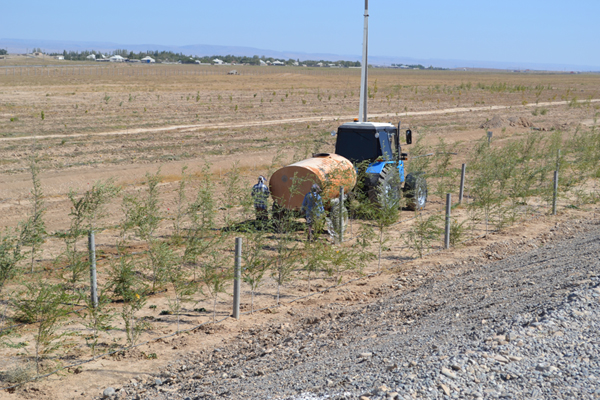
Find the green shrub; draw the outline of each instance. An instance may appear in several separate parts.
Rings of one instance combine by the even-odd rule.
[[[33,186],[31,191],[32,199],[32,208],[31,213],[25,222],[20,225],[20,244],[31,247],[31,272],[33,272],[35,255],[44,241],[46,233],[46,227],[43,219],[46,209],[41,183],[39,175],[40,169],[35,156],[31,156],[29,163],[29,169],[31,174]]]
[[[125,214],[125,219],[122,225],[122,230],[123,234],[132,228],[138,237],[147,242],[152,241],[156,230],[162,218],[160,211],[160,202],[158,189],[158,185],[161,181],[160,169],[154,174],[146,173],[146,182],[147,188],[145,196],[142,195],[141,191],[133,195],[126,195],[123,200],[123,207]]]
[[[110,307],[111,302],[110,298],[103,293],[98,294],[98,300],[97,304],[94,304],[90,296],[85,296],[85,303],[83,309],[78,311],[77,312],[81,319],[84,326],[92,331],[91,335],[85,336],[86,343],[90,348],[92,352],[92,356],[95,356],[97,347],[99,340],[99,336],[100,332],[105,332],[113,328],[110,324],[115,316],[114,309]]]
[[[7,282],[14,278],[17,272],[18,263],[24,258],[24,256],[21,251],[21,244],[18,237],[18,232],[16,232],[6,229],[4,233],[0,235],[0,295],[4,286]]]
[[[35,345],[35,351],[36,373],[40,374],[40,361],[48,355],[57,350],[62,346],[62,339],[66,333],[58,332],[62,322],[71,310],[66,304],[70,304],[70,297],[63,289],[61,285],[50,284],[50,282],[39,280],[32,283],[25,284],[25,289],[19,293],[16,299],[12,301],[16,314],[17,319],[23,321],[37,324],[34,335]]]
[[[262,283],[265,274],[271,267],[271,265],[274,260],[268,256],[266,249],[266,231],[261,229],[245,234],[246,242],[244,245],[242,255],[243,259],[242,280],[250,286],[251,292],[251,314],[254,310],[254,299],[256,291]]]
[[[231,279],[233,276],[232,268],[227,265],[222,258],[222,254],[216,249],[210,252],[209,257],[201,264],[199,280],[205,289],[207,294],[213,301],[213,324],[216,323],[216,308],[218,296],[226,291],[226,287],[231,283]]]
[[[423,256],[431,247],[433,241],[440,240],[443,229],[440,227],[441,219],[440,215],[432,215],[426,218],[425,219],[421,213],[416,215],[415,221],[412,226],[406,234],[404,238],[406,245],[414,251],[419,258],[422,258]]]

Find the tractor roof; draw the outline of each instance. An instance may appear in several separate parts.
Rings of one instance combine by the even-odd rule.
[[[377,130],[381,130],[387,128],[396,128],[396,126],[389,123],[369,122],[347,122],[337,128],[354,129]]]

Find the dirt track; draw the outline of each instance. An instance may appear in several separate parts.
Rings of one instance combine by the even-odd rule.
[[[17,141],[47,139],[72,138],[102,136],[136,135],[137,134],[175,131],[184,132],[208,129],[229,129],[255,127],[288,124],[304,123],[327,120],[336,121],[351,121],[356,115],[334,116],[330,115],[328,116],[308,117],[259,121],[247,121],[240,123],[211,123],[171,126],[155,128],[139,128],[108,132],[97,132],[82,134],[74,134],[42,135],[0,138],[0,142],[4,141],[8,142]],[[474,112],[504,110],[509,109],[547,107],[552,106],[567,105],[568,101],[560,101],[556,102],[544,102],[536,104],[527,104],[518,106],[497,105],[485,107],[471,107],[469,108],[461,107],[437,110],[404,112],[400,113],[388,113],[370,114],[369,117],[374,119],[392,117],[407,117],[463,113],[468,112]],[[600,102],[600,99],[589,99],[590,103]]]

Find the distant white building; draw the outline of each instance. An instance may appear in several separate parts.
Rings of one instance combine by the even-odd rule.
[[[217,58],[216,58],[212,60],[213,64],[219,65],[223,65],[224,63],[224,61]]]
[[[96,58],[95,54],[91,54],[87,56],[86,59],[92,60],[96,60]]]
[[[267,64],[265,61],[261,60],[260,61],[260,65],[262,66],[266,66]]]
[[[125,58],[119,55],[113,55],[115,56],[111,56],[109,59],[110,62],[124,62],[125,60]]]
[[[273,61],[272,65],[277,66],[283,66],[286,64],[283,62],[278,60],[274,60],[276,61]]]
[[[60,55],[54,57],[58,60],[64,60],[64,56]]]
[[[147,56],[143,58],[140,61],[143,63],[155,63],[155,59],[154,59],[149,56]]]

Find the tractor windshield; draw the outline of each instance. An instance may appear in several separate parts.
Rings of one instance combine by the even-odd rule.
[[[381,148],[378,140],[375,136],[375,131],[371,129],[356,129],[338,128],[335,153],[344,157],[355,163],[359,163],[365,160],[373,160],[382,155]]]

